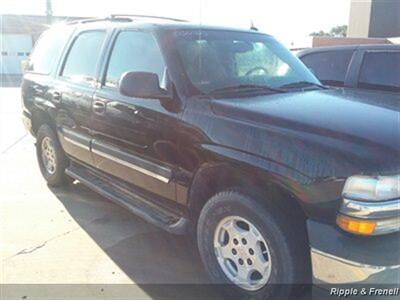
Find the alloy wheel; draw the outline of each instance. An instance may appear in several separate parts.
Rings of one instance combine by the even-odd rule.
[[[269,248],[267,243],[257,228],[250,221],[238,216],[230,216],[223,219],[216,228],[214,236],[214,248],[216,257],[220,266],[224,273],[231,282],[246,290],[252,291],[259,290],[267,284],[271,274],[271,257]]]
[[[56,171],[57,166],[56,151],[54,146],[54,142],[52,141],[50,137],[47,136],[42,139],[41,148],[41,152],[42,162],[45,169],[48,174],[53,175]]]

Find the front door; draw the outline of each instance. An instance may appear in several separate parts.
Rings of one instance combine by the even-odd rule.
[[[175,184],[172,179],[177,157],[177,126],[179,113],[168,108],[166,104],[157,99],[132,98],[121,95],[118,90],[118,82],[124,72],[139,71],[157,73],[161,82],[165,82],[167,74],[163,57],[156,41],[151,33],[131,30],[122,30],[117,35],[108,62],[102,87],[96,90],[92,107],[93,121],[91,125],[94,139],[92,145],[93,156],[96,167],[131,184],[144,191],[161,198],[173,201],[175,200]]]

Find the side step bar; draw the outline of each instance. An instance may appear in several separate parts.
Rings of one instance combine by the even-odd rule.
[[[182,234],[186,233],[189,222],[187,218],[180,216],[148,202],[141,196],[130,191],[128,194],[122,189],[116,187],[89,170],[74,163],[72,163],[70,167],[66,169],[66,174],[75,179],[94,191],[111,200],[117,204],[122,206],[146,221],[171,233],[176,234]]]

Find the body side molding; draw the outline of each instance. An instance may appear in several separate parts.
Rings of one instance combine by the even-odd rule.
[[[169,183],[172,173],[171,169],[154,163],[134,155],[126,153],[115,147],[98,141],[93,139],[92,146],[92,152],[102,157],[113,161],[119,164],[127,167],[149,176],[161,181],[165,183]]]

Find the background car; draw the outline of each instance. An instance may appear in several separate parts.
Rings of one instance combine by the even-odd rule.
[[[310,68],[320,81],[324,84],[337,87],[345,87],[392,92],[400,92],[400,45],[354,45],[350,46],[343,46],[312,48],[298,52],[297,55],[309,69]]]

